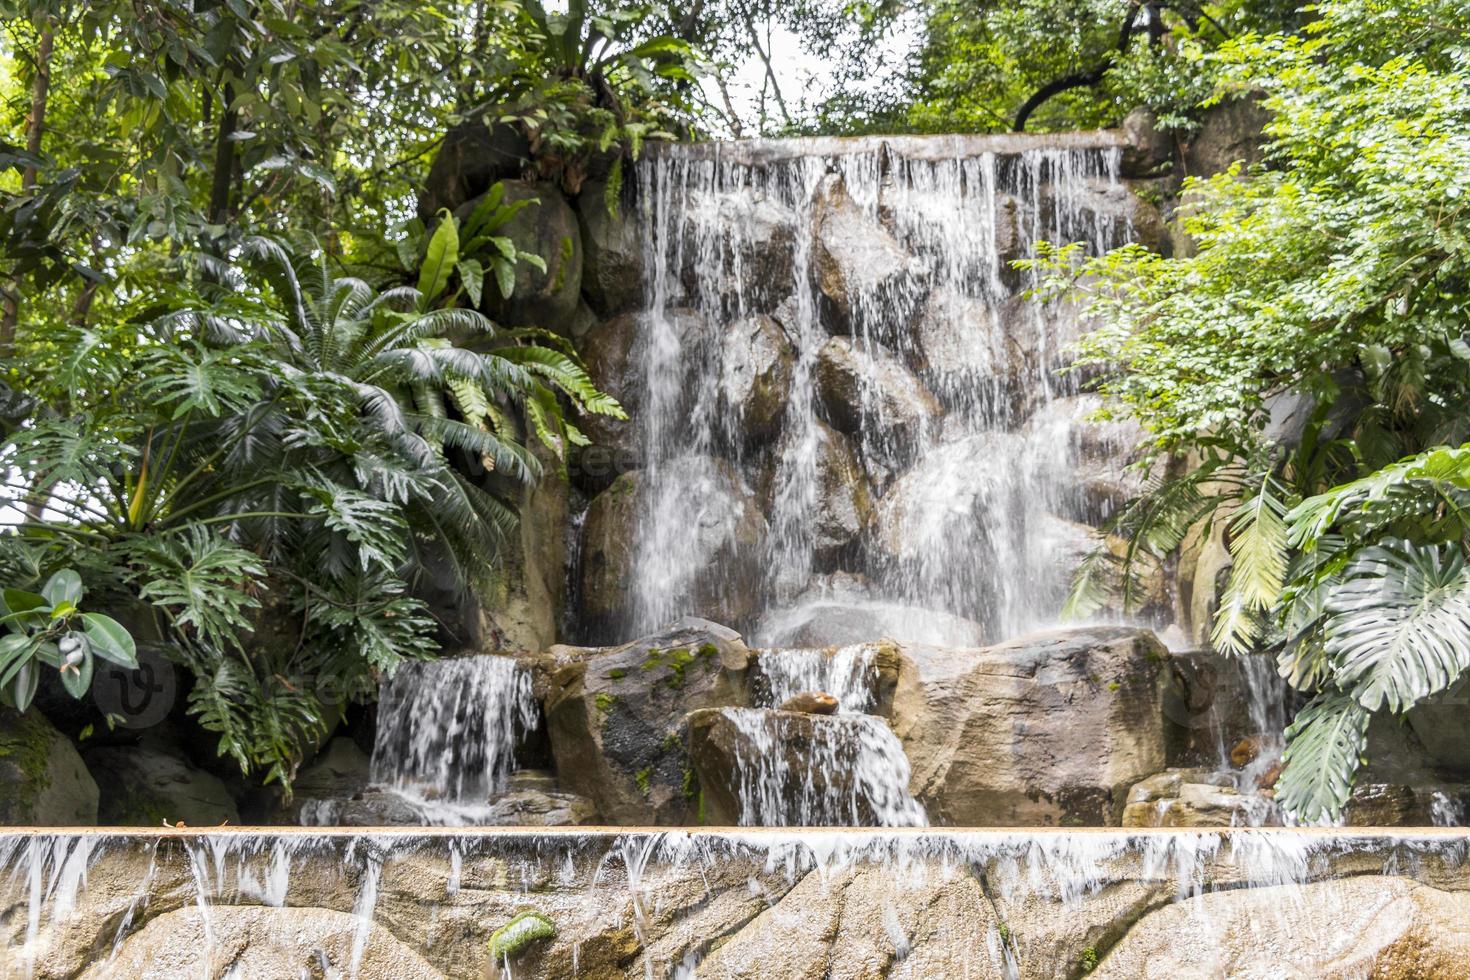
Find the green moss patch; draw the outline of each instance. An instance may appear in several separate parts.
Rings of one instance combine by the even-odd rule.
[[[553,938],[556,934],[556,927],[552,919],[538,911],[525,911],[516,915],[508,922],[493,932],[489,941],[489,950],[492,962],[498,963],[518,957],[531,944],[537,941]]]

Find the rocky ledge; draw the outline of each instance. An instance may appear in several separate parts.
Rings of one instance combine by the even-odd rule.
[[[0,837],[0,976],[46,978],[278,976],[597,978],[912,978],[1241,977],[1460,977],[1470,949],[1470,879],[1464,861],[1470,838],[1458,832],[1230,831],[1081,832],[779,831],[714,832],[504,831],[489,833],[236,832],[25,834]]]

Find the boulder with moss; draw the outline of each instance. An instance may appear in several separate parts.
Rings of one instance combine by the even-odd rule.
[[[98,823],[99,791],[71,741],[35,710],[22,714],[9,707],[0,707],[0,825],[65,826],[89,826]]]

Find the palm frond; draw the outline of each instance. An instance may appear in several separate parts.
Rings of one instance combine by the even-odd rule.
[[[1247,655],[1261,636],[1264,617],[1278,604],[1285,585],[1289,559],[1286,518],[1287,510],[1280,486],[1271,475],[1263,475],[1255,495],[1244,502],[1229,524],[1232,567],[1211,634],[1211,643],[1216,650],[1235,655]]]

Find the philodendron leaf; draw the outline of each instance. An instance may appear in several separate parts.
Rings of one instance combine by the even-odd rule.
[[[136,646],[134,640],[125,628],[110,617],[95,613],[83,613],[83,630],[97,655],[108,661],[128,669],[137,669]]]
[[[42,594],[47,603],[54,607],[64,602],[70,602],[74,607],[80,603],[84,589],[80,575],[72,569],[62,569],[53,574],[43,587]]]

